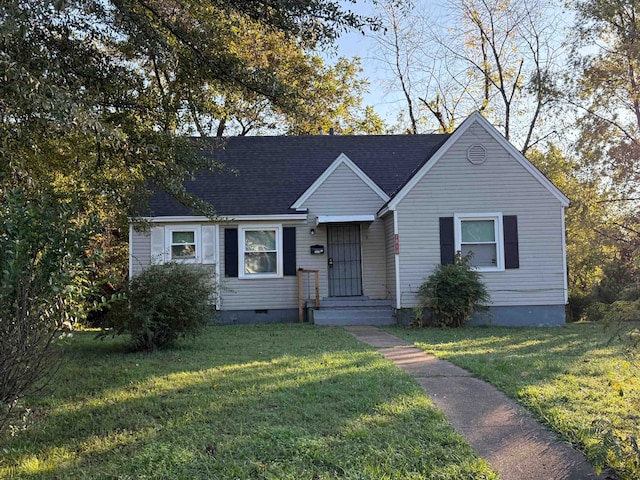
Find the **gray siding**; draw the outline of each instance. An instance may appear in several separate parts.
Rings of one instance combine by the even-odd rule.
[[[151,259],[151,244],[149,231],[138,231],[134,228],[132,233],[131,244],[129,247],[131,251],[132,272],[134,276],[141,272],[145,268],[150,265]]]
[[[391,213],[385,216],[383,220],[384,222],[385,236],[385,252],[386,270],[387,292],[387,297],[396,301],[396,287],[395,264],[395,254],[394,229],[393,214]]]
[[[249,279],[225,277],[224,252],[224,228],[237,227],[237,224],[220,225],[220,235],[219,239],[221,270],[221,310],[257,310],[298,308],[297,276],[286,276],[279,278]],[[253,222],[261,225],[272,223],[273,225],[296,226],[296,233],[297,263],[301,266],[302,249],[309,250],[309,243],[306,237],[310,237],[305,223],[279,222]],[[243,222],[242,225],[250,225],[252,222]]]
[[[302,207],[309,209],[310,228],[318,215],[375,215],[379,208],[384,204],[383,200],[350,169],[345,165],[340,165],[307,200]],[[382,220],[377,219],[370,224],[362,224],[361,231],[363,275],[363,294],[375,299],[382,299],[387,298],[387,267],[385,259],[385,234]],[[308,259],[313,266],[304,268],[321,268],[321,296],[328,296],[327,259],[324,255],[317,259]],[[316,228],[317,234],[313,239],[314,243],[326,245],[326,226],[322,225]]]
[[[564,284],[562,222],[563,210],[559,201],[488,134],[482,128],[470,128],[467,132],[425,176],[397,206],[400,241],[400,263],[402,295],[402,308],[415,306],[415,291],[440,261],[438,217],[452,216],[456,213],[477,213],[500,212],[504,215],[518,215],[520,269],[483,273],[483,280],[490,291],[493,306],[537,305],[564,305]],[[487,149],[487,159],[482,165],[473,165],[466,160],[467,147],[480,143]]]
[[[378,219],[370,224],[363,224],[361,228],[362,250],[363,276],[363,294],[374,299],[384,299],[388,298],[387,276],[387,267],[385,259],[385,242],[384,221]]]

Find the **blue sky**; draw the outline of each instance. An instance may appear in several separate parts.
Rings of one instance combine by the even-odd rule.
[[[363,69],[362,77],[370,81],[369,92],[363,96],[363,104],[373,106],[378,114],[382,116],[390,126],[396,123],[399,111],[407,106],[400,90],[390,89],[387,85],[394,76],[379,58],[380,47],[375,38],[376,33],[368,32],[364,35],[359,32],[343,33],[337,41],[336,52],[321,52],[327,61],[332,63],[339,57],[351,58],[356,56],[360,58]],[[364,16],[376,16],[376,11],[372,0],[357,0],[355,4],[346,1],[342,2],[345,8]],[[441,14],[444,0],[437,1],[431,0],[413,0],[412,3],[417,10],[429,11],[429,16]]]
[[[364,70],[362,76],[370,81],[369,93],[363,96],[363,104],[373,106],[378,114],[384,118],[389,126],[397,124],[397,117],[400,110],[406,109],[406,103],[399,87],[392,89],[388,86],[395,77],[388,67],[379,59],[381,48],[372,33],[363,34],[358,32],[344,33],[338,40],[335,52],[324,52],[323,56],[332,64],[339,56],[350,58],[357,56],[361,59],[361,63]],[[446,16],[451,13],[447,8],[447,0],[412,0],[415,10],[422,12],[422,17],[430,20],[437,29],[446,27],[452,20]],[[557,38],[561,41],[567,28],[571,22],[571,17],[561,5],[555,5],[550,1],[545,3],[547,8],[551,9],[553,21],[560,20],[556,25]],[[369,16],[374,16],[376,11],[372,0],[359,0],[354,4],[344,1],[344,6],[358,14]]]

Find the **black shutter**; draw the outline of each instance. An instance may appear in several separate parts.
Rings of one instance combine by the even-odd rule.
[[[283,274],[286,276],[294,276],[297,274],[296,269],[296,227],[283,227]]]
[[[225,277],[238,277],[238,230],[235,228],[225,228],[224,232],[225,244],[224,261],[225,259]]]
[[[440,235],[440,242],[441,264],[445,265],[454,264],[455,252],[454,227],[454,217],[440,217],[439,221]]]
[[[515,269],[519,268],[519,258],[518,235],[517,216],[503,216],[504,246],[505,269]]]

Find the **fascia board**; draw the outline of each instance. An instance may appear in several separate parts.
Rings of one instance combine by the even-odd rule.
[[[254,215],[220,216],[213,220],[206,216],[168,216],[146,217],[142,217],[139,219],[155,223],[176,223],[205,222],[226,223],[233,221],[275,221],[298,220],[307,220],[307,214],[297,213],[295,214]]]

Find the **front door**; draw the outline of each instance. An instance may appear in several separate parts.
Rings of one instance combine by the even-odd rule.
[[[329,282],[329,296],[337,297],[362,295],[362,276],[361,259],[360,228],[359,224],[347,224],[343,225],[328,225],[328,260]]]

